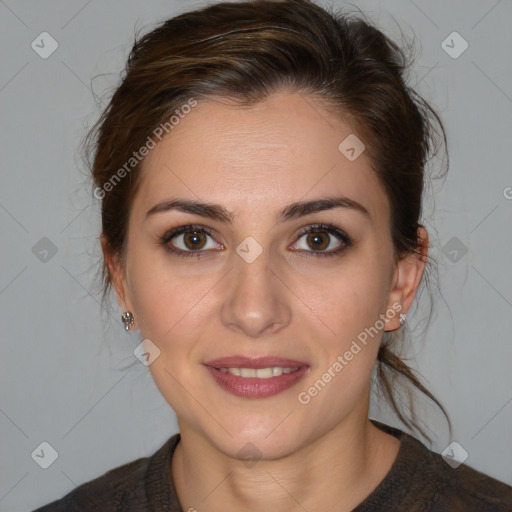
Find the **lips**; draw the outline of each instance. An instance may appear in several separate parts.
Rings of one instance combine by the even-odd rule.
[[[263,398],[273,396],[293,386],[309,372],[309,365],[305,362],[284,358],[272,356],[249,358],[241,356],[233,356],[209,361],[203,364],[217,384],[223,389],[237,396],[248,398]]]

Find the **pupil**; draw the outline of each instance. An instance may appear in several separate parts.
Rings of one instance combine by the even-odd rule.
[[[189,232],[189,234],[185,237],[185,241],[188,247],[189,243],[193,246],[188,248],[196,249],[199,248],[196,246],[201,245],[201,234],[197,232],[193,231],[194,232]]]
[[[308,242],[309,242],[311,246],[314,246],[314,249],[321,249],[325,248],[328,244],[328,240],[326,244],[325,240],[325,236],[324,238],[322,234],[314,233],[316,234],[311,234],[310,233]]]

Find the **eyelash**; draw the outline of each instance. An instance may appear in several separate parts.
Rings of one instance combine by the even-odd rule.
[[[335,236],[342,244],[339,248],[329,251],[296,251],[305,253],[309,256],[316,257],[327,257],[336,256],[352,246],[352,239],[343,231],[331,224],[326,224],[322,223],[308,226],[299,233],[297,240],[299,240],[305,235],[312,233],[324,232]],[[167,231],[160,239],[160,243],[167,252],[183,257],[201,257],[201,253],[208,252],[203,250],[193,251],[185,251],[173,247],[167,244],[175,237],[191,231],[195,231],[206,234],[213,238],[212,234],[212,230],[204,226],[194,225],[185,225]]]

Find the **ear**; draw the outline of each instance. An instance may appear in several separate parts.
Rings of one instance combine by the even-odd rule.
[[[426,264],[428,252],[429,238],[428,233],[425,228],[421,227],[418,230],[418,248],[417,252],[409,254],[397,262],[395,268],[388,300],[388,309],[396,310],[397,304],[401,305],[400,314],[408,312],[412,304],[422,278]],[[386,331],[393,331],[400,328],[399,315],[386,320]]]
[[[125,269],[123,264],[119,256],[115,254],[110,250],[108,242],[104,234],[102,232],[100,239],[103,255],[111,276],[117,300],[122,312],[129,311],[136,317],[127,284]],[[137,329],[136,319],[131,329]]]

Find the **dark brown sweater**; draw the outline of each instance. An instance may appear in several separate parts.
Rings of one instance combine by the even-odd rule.
[[[401,440],[398,454],[389,472],[377,487],[353,512],[427,512],[452,512],[456,511],[495,512],[512,512],[512,487],[475,470],[464,464],[454,469],[438,454],[433,452],[413,437],[393,427],[371,420],[378,427]],[[141,458],[107,472],[103,475],[79,486],[62,498],[38,509],[34,512],[87,512],[91,511],[112,512],[184,512],[181,507],[171,478],[171,458],[181,436],[177,433],[150,457]]]

